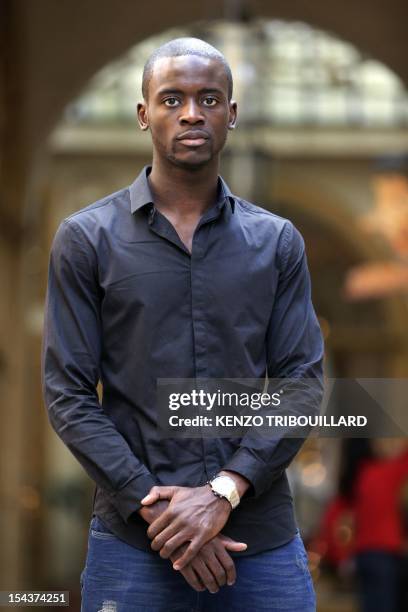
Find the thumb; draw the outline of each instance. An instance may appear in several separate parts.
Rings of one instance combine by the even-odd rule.
[[[246,544],[242,542],[238,542],[227,536],[220,534],[219,533],[219,537],[226,550],[234,551],[235,552],[239,552],[243,551],[247,549],[247,544]]]
[[[150,505],[161,499],[171,499],[173,496],[177,487],[171,486],[154,486],[150,491],[147,496],[146,496],[140,501],[144,505]]]

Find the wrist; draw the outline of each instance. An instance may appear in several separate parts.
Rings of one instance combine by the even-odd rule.
[[[211,481],[209,481],[203,486],[208,490],[211,504],[217,504],[220,508],[224,508],[229,511],[233,510],[231,504],[227,497],[218,493],[213,489],[211,485]]]
[[[216,476],[227,476],[233,480],[234,480],[237,491],[240,499],[241,499],[248,489],[250,488],[251,484],[245,477],[241,475],[236,472],[225,470],[221,470]]]

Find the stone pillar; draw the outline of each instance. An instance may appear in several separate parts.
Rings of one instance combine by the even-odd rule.
[[[23,229],[21,214],[25,191],[27,161],[23,143],[22,105],[23,99],[21,72],[21,59],[22,47],[20,38],[21,32],[16,6],[12,0],[4,0],[0,5],[0,215],[0,383],[1,413],[0,436],[0,490],[1,508],[0,541],[1,568],[0,589],[5,590],[29,587],[21,582],[23,558],[21,538],[22,505],[24,490],[21,485],[24,472],[23,455],[25,439],[28,433],[24,421],[23,378],[23,318],[24,306],[20,301],[21,289],[20,278]]]

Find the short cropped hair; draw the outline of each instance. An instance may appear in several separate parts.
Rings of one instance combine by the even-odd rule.
[[[200,39],[191,37],[182,37],[170,41],[162,45],[151,54],[144,66],[142,82],[142,91],[144,99],[148,100],[148,89],[150,81],[152,77],[154,66],[157,60],[164,58],[193,55],[206,58],[218,60],[224,67],[228,82],[228,99],[230,100],[232,96],[233,86],[233,81],[230,66],[222,53],[210,44]]]

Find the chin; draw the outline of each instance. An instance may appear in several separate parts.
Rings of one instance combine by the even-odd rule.
[[[209,155],[201,158],[194,158],[192,157],[189,159],[185,157],[172,156],[168,158],[171,162],[179,167],[190,170],[198,170],[210,163],[213,159],[213,155]]]

